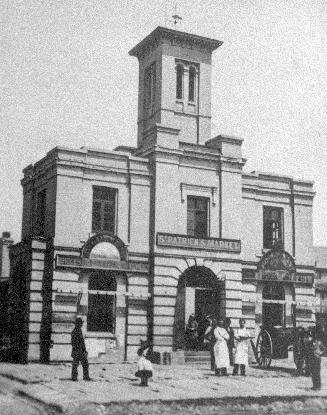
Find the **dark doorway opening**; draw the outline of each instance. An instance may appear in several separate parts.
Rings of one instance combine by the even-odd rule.
[[[218,280],[217,277],[209,268],[193,266],[187,269],[180,278],[178,285],[175,313],[174,332],[174,350],[183,349],[188,349],[205,350],[204,337],[205,331],[209,324],[208,317],[213,317],[217,319],[222,316],[221,309],[221,301],[223,297],[224,290],[224,286],[223,282]],[[190,321],[193,321],[193,336],[190,337],[188,328]]]
[[[279,283],[272,283],[265,283],[263,289],[262,298],[263,296],[262,315],[263,325],[266,327],[282,326],[283,328],[285,325],[285,303],[272,302],[275,301],[285,301],[285,291],[283,286]]]

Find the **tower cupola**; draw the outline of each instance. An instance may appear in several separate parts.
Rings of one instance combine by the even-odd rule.
[[[131,50],[129,54],[138,58],[139,62],[138,127],[138,147],[145,145],[148,137],[155,137],[151,133],[158,126],[177,132],[179,141],[197,144],[206,142],[211,136],[211,57],[214,50],[221,46],[222,42],[217,40],[162,27],[158,27]]]

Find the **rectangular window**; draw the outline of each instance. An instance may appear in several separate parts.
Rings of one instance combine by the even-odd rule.
[[[156,84],[156,67],[154,62],[150,66],[145,69],[144,76],[144,116],[147,117],[151,115],[155,112],[155,106]]]
[[[284,249],[283,232],[283,209],[281,208],[263,206],[263,249],[271,249],[277,246]]]
[[[209,204],[207,198],[188,196],[187,199],[187,235],[196,237],[200,238],[204,238],[208,237],[208,208]]]
[[[38,192],[37,196],[36,207],[36,218],[35,222],[36,226],[36,233],[41,236],[45,236],[45,229],[46,209],[46,189],[41,190],[43,191]]]
[[[105,231],[115,234],[116,203],[117,190],[115,189],[97,186],[93,186],[93,198],[92,221],[92,232]]]

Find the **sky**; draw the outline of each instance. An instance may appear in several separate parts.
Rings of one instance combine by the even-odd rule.
[[[243,154],[247,161],[245,169],[271,172],[314,181],[316,193],[313,212],[313,232],[315,245],[327,245],[327,50],[327,0],[182,0],[178,1],[122,0],[1,0],[0,5],[0,137],[1,141],[0,154],[1,171],[0,182],[0,231],[10,231],[16,243],[20,240],[22,209],[22,189],[20,183],[23,168],[41,158],[54,147],[60,145],[78,148],[85,146],[110,150],[119,145],[136,146],[138,71],[137,59],[128,55],[128,51],[159,25],[173,28],[170,17],[176,12],[184,19],[176,29],[221,40],[223,44],[213,55],[212,82],[212,137],[222,133],[244,138]]]

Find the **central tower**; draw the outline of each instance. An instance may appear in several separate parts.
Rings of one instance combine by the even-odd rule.
[[[138,128],[138,148],[147,146],[156,139],[155,127],[161,127],[178,135],[178,141],[196,144],[204,143],[211,138],[211,53],[221,45],[220,41],[162,27],[158,27],[128,53],[138,58],[139,62]]]

